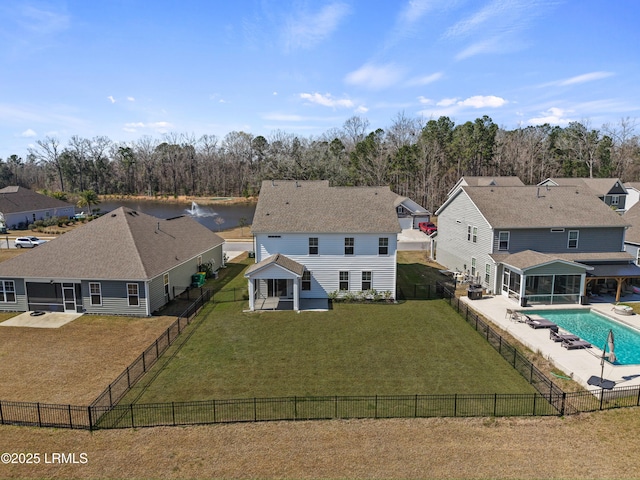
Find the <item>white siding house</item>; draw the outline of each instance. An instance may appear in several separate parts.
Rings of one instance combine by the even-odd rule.
[[[396,259],[397,237],[400,227],[394,204],[397,196],[386,187],[330,187],[327,181],[304,182],[284,181],[265,181],[262,185],[252,227],[254,236],[256,263],[246,273],[249,283],[251,311],[257,308],[256,304],[273,297],[293,302],[296,310],[301,299],[326,299],[332,294],[341,295],[372,290],[396,299]]]

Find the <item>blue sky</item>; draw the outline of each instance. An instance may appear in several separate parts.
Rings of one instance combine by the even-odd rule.
[[[268,0],[206,1],[66,0],[0,0],[0,159],[14,153],[25,157],[28,147],[46,136],[57,136],[64,145],[71,135],[90,138],[104,134],[115,141],[137,140],[145,135],[160,138],[167,133],[225,135],[233,130],[267,136],[279,130],[304,136],[318,136],[356,115],[366,118],[372,129],[389,127],[399,114],[427,119],[447,115],[458,124],[487,115],[505,129],[547,123],[564,126],[571,121],[588,121],[593,128],[640,116],[639,2],[635,0],[415,0],[370,2],[362,0],[310,1]]]

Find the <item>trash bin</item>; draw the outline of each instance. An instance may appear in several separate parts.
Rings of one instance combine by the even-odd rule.
[[[472,284],[468,286],[467,294],[469,299],[472,300],[482,299],[483,291],[483,289],[482,285],[478,284]]]

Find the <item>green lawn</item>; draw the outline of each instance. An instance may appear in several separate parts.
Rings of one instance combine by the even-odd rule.
[[[212,308],[206,308],[190,337],[167,363],[147,378],[125,399],[125,403],[138,396],[139,403],[254,397],[335,395],[366,395],[476,393],[534,393],[533,388],[494,351],[444,300],[409,301],[398,304],[337,304],[329,312],[266,312],[242,313],[248,302],[218,303]],[[240,264],[229,267],[236,276],[224,275],[225,289],[244,284]],[[244,260],[241,265],[249,265],[252,260]]]

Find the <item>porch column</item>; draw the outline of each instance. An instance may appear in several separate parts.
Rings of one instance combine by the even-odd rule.
[[[521,306],[524,298],[526,298],[525,294],[526,290],[526,276],[523,272],[520,276],[520,288],[519,293],[520,297],[519,300]]]
[[[295,311],[299,311],[299,285],[300,279],[295,277],[292,283],[293,283],[293,310]]]
[[[255,298],[254,285],[254,281],[251,277],[248,280],[248,284],[249,306],[249,310],[254,312],[255,308]]]

